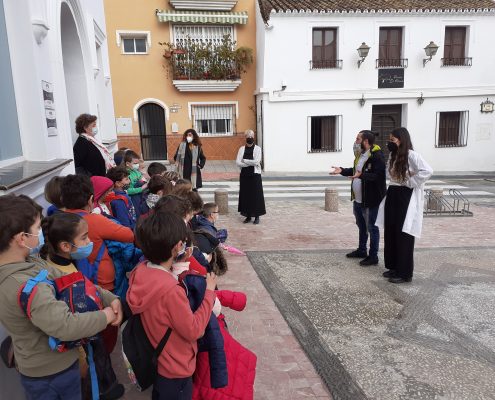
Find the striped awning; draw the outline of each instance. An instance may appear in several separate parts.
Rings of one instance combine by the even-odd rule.
[[[212,24],[247,24],[248,14],[246,11],[238,12],[226,12],[192,11],[170,10],[157,10],[156,16],[157,15],[159,22],[179,22],[203,24],[207,23]]]

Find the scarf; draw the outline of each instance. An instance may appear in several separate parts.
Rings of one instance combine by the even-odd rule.
[[[83,137],[94,145],[100,152],[105,162],[105,166],[106,170],[116,166],[115,162],[113,158],[105,146],[97,141],[91,136],[87,134],[81,134],[82,138]]]
[[[192,160],[191,177],[192,189],[196,189],[197,165],[198,156],[199,152],[199,147],[193,144],[192,153]],[[179,177],[183,179],[184,163],[186,148],[188,143],[184,141],[180,143],[179,148],[177,160],[178,166],[177,172],[179,173]]]

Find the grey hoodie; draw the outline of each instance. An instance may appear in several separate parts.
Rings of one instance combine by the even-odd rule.
[[[7,330],[12,337],[16,361],[21,374],[31,377],[41,377],[54,374],[66,369],[78,360],[79,354],[78,348],[61,353],[50,349],[48,345],[48,337],[53,336],[63,341],[76,340],[94,335],[106,328],[107,323],[105,314],[100,311],[72,314],[65,302],[56,300],[54,290],[50,285],[42,283],[37,285],[36,293],[32,296],[31,313],[31,320],[25,315],[18,302],[18,294],[20,286],[30,278],[35,277],[43,268],[49,271],[48,279],[53,279],[65,275],[40,259],[29,259],[28,262],[0,265],[0,322]],[[105,290],[98,288],[105,307],[118,297]]]

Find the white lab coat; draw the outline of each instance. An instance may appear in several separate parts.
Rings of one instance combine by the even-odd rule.
[[[431,176],[433,171],[426,161],[422,158],[420,154],[410,149],[408,156],[409,168],[409,177],[404,185],[413,189],[405,220],[401,231],[408,234],[420,239],[422,229],[424,202],[424,184]],[[380,203],[376,224],[379,228],[384,229],[384,212],[386,196]],[[387,167],[387,175],[388,173],[388,165]]]

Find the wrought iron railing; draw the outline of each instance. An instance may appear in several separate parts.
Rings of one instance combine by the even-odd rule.
[[[400,59],[376,59],[376,68],[407,68],[408,66],[408,59],[406,58],[402,58]]]
[[[456,216],[461,217],[472,217],[473,213],[470,209],[470,202],[462,193],[455,189],[450,189],[448,197],[444,196],[443,192],[440,194],[434,191],[427,189],[425,192],[425,197],[424,216],[448,216],[452,217]]]
[[[241,72],[236,62],[228,60],[222,60],[213,58],[208,60],[195,60],[186,53],[184,54],[173,54],[171,62],[173,80],[235,80],[240,79]]]
[[[472,66],[472,60],[471,56],[466,58],[443,58],[441,59],[442,63],[442,66]]]
[[[317,60],[319,61],[311,60],[313,61],[309,61],[310,67],[310,69],[342,69],[343,61],[341,60]]]

